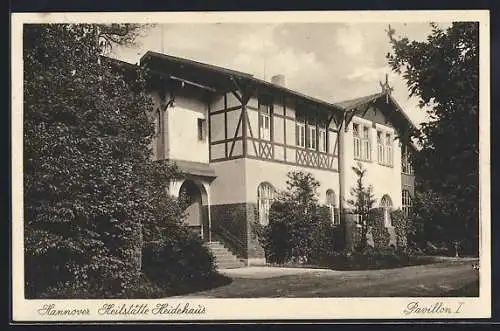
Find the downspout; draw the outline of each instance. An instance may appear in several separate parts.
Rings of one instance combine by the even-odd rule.
[[[346,202],[346,187],[345,160],[345,155],[344,148],[346,119],[345,117],[346,113],[343,111],[340,122],[338,126],[338,162],[339,184],[339,204],[340,224],[344,231],[345,241],[346,245],[348,241],[346,227],[347,227],[346,220],[345,204]]]
[[[167,159],[169,155],[169,141],[168,137],[169,129],[168,111],[169,107],[171,108],[175,107],[175,97],[171,92],[171,96],[169,100],[165,105],[163,111],[163,121],[162,126],[163,130],[162,135],[163,155],[163,159]]]

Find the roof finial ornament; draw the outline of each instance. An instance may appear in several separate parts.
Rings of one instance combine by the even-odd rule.
[[[385,83],[379,82],[380,85],[382,89],[382,94],[383,92],[386,96],[386,103],[389,103],[389,97],[394,89],[393,87],[389,85],[388,78],[388,74],[386,74],[385,77]]]

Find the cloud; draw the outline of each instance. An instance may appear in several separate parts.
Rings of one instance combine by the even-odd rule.
[[[364,37],[362,33],[351,26],[349,25],[341,28],[336,31],[336,42],[342,49],[345,53],[349,55],[353,55],[357,56],[362,54],[362,52],[366,50],[364,41]]]
[[[347,75],[347,79],[354,81],[372,82],[376,82],[382,78],[380,77],[385,77],[383,76],[391,70],[386,66],[382,67],[370,66],[361,66],[353,69],[351,73]]]

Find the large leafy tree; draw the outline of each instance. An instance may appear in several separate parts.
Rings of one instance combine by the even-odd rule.
[[[479,94],[479,26],[477,22],[456,22],[446,29],[442,29],[433,23],[431,32],[425,41],[411,41],[407,38],[396,37],[393,29],[388,30],[393,51],[387,55],[388,61],[394,71],[403,75],[411,94],[419,97],[421,106],[427,110],[430,120],[421,124],[421,131],[416,137],[421,148],[415,155],[414,164],[417,176],[418,191],[426,193],[416,196],[423,198],[416,213],[425,223],[424,230],[435,239],[445,241],[451,244],[456,241],[460,241],[464,249],[477,252],[478,232],[478,182]]]
[[[180,219],[174,201],[165,200],[165,185],[175,174],[175,169],[169,165],[150,161],[150,145],[154,131],[147,114],[152,110],[152,103],[145,91],[145,80],[141,71],[128,69],[124,71],[112,66],[101,58],[103,47],[112,43],[131,42],[130,34],[138,27],[127,25],[109,25],[53,24],[49,25],[25,25],[23,46],[24,68],[24,171],[25,240],[27,296],[60,295],[67,291],[68,295],[119,296],[137,286],[141,269],[141,249],[144,241],[152,242],[161,240],[166,221]]]

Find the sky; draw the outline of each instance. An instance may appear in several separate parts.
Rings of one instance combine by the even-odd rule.
[[[149,50],[219,66],[252,74],[256,77],[270,81],[272,75],[281,74],[286,75],[286,86],[291,89],[332,103],[363,96],[381,91],[379,83],[388,74],[389,83],[394,89],[392,95],[404,110],[416,126],[427,119],[426,112],[418,107],[418,99],[414,97],[410,98],[405,81],[390,69],[387,63],[386,54],[391,50],[386,31],[388,23],[281,23],[277,24],[253,23],[177,23],[156,25],[143,30],[135,47],[114,47],[110,55],[127,62],[138,63],[141,56]],[[404,36],[412,40],[425,40],[431,29],[429,23],[398,23],[390,23],[396,31],[396,36]],[[441,23],[442,28],[448,26]]]

